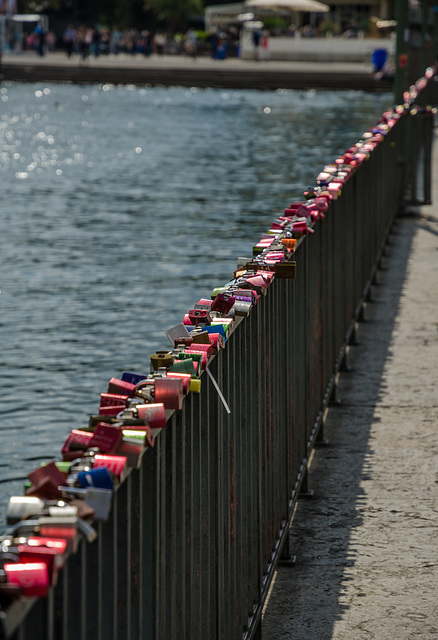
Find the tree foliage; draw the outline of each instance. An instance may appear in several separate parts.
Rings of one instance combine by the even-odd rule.
[[[185,22],[189,17],[201,14],[203,13],[203,5],[202,0],[145,0],[145,8],[153,10],[156,14],[158,19],[164,21],[168,24],[171,31],[175,31],[175,29]]]
[[[50,10],[57,10],[61,9],[62,4],[62,0],[19,0],[18,5],[18,9],[20,13],[44,13]]]

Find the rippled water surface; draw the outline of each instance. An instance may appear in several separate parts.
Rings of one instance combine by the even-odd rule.
[[[300,198],[305,187],[314,184],[319,169],[356,141],[390,103],[390,96],[345,92],[267,92],[21,84],[3,85],[0,89],[0,170],[1,192],[0,221],[1,292],[0,501],[0,530],[4,528],[4,512],[9,496],[21,491],[26,474],[44,460],[60,457],[60,447],[70,429],[86,425],[89,414],[97,412],[99,393],[105,390],[109,379],[125,370],[148,371],[150,353],[168,344],[164,331],[178,322],[199,298],[229,280],[239,255],[250,255],[252,244],[289,202]]]

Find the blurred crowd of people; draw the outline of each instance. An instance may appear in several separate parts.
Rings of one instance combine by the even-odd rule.
[[[183,54],[194,57],[207,52],[213,57],[221,58],[231,55],[238,55],[239,37],[239,30],[232,28],[225,31],[211,30],[208,34],[203,34],[191,28],[185,33],[169,37],[162,29],[155,32],[147,30],[128,29],[126,30],[98,28],[91,28],[83,26],[75,27],[69,24],[63,35],[63,46],[68,57],[79,56],[84,60],[90,57],[125,54],[133,56],[138,55],[149,56],[153,54],[160,56],[165,54],[170,55],[178,55]]]

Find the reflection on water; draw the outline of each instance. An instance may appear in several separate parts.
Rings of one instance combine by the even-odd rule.
[[[322,166],[355,142],[390,103],[390,95],[371,95],[354,92],[279,91],[275,92],[168,89],[127,87],[7,84],[0,89],[0,172],[2,191],[0,212],[2,388],[0,403],[0,531],[4,524],[3,511],[10,495],[22,491],[23,479],[40,461],[59,456],[60,445],[71,428],[85,425],[89,414],[96,411],[100,392],[105,390],[109,378],[127,369],[147,372],[150,352],[167,345],[164,330],[177,323],[200,296],[209,296],[212,288],[229,280],[239,255],[248,255],[258,234],[265,231],[273,217],[311,185]]]

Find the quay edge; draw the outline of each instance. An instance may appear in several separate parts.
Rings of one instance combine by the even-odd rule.
[[[227,64],[213,69],[203,66],[172,64],[156,66],[122,65],[98,64],[70,65],[46,62],[41,65],[37,59],[19,61],[2,58],[0,74],[0,81],[33,82],[68,82],[76,84],[90,84],[99,83],[162,86],[182,86],[186,87],[271,90],[282,89],[361,90],[369,92],[388,92],[393,90],[393,81],[389,79],[376,80],[372,74],[354,70],[342,71],[330,68],[330,65],[318,65],[320,69],[299,69],[297,64],[292,69],[282,68],[273,64],[237,67]]]

